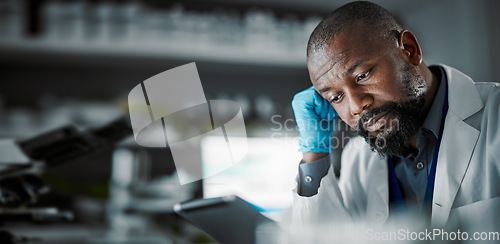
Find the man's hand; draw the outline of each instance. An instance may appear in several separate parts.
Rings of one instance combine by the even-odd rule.
[[[333,107],[329,104],[327,100],[323,98],[315,91],[314,87],[311,87],[295,95],[292,102],[292,107],[294,112],[300,135],[299,150],[304,153],[303,162],[310,162],[321,158],[327,155],[330,151],[331,147],[330,143],[332,134],[334,130],[337,114]]]

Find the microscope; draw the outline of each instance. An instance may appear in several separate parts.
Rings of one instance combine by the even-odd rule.
[[[5,228],[0,228],[0,243],[14,243],[27,241],[21,237],[17,237],[11,234],[5,227],[9,222],[37,222],[70,221],[74,219],[73,213],[69,211],[60,211],[57,207],[37,208],[31,208],[30,205],[35,204],[41,196],[48,193],[50,189],[41,178],[45,168],[82,160],[102,152],[112,150],[116,144],[133,133],[128,119],[121,118],[98,128],[92,128],[84,130],[80,130],[73,126],[65,126],[22,141],[16,141],[12,139],[0,139],[0,226]]]

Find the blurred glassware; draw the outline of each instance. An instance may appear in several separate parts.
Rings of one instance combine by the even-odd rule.
[[[4,33],[0,37],[0,39],[5,39],[9,38],[14,39],[21,38],[24,24],[22,12],[22,1],[10,0],[4,0],[0,2],[0,33]]]
[[[113,152],[112,167],[112,171],[109,196],[107,208],[107,217],[109,226],[109,230],[107,236],[109,239],[119,241],[126,240],[132,231],[136,232],[142,230],[147,227],[146,219],[139,215],[127,214],[126,210],[131,204],[133,200],[133,196],[130,190],[135,178],[136,171],[135,170],[137,162],[133,152],[129,149],[123,148],[118,148]]]
[[[22,47],[32,45],[36,48],[44,49],[48,48],[57,51],[83,51],[120,53],[159,54],[174,57],[209,59],[213,61],[223,60],[258,63],[271,63],[301,65],[305,63],[303,48],[306,45],[310,27],[317,18],[312,17],[302,21],[292,12],[279,19],[272,10],[251,8],[242,13],[223,5],[207,11],[197,11],[186,9],[182,3],[176,3],[168,8],[158,8],[142,1],[130,0],[119,1],[47,0],[42,5],[42,39],[35,39],[19,43],[6,43]],[[3,0],[0,4],[0,21],[0,30],[6,30],[7,38],[15,37],[23,31],[22,19],[26,19],[23,1]]]
[[[255,98],[255,110],[260,120],[265,121],[270,121],[271,116],[275,113],[276,109],[276,105],[270,96],[266,94],[261,94]]]
[[[274,15],[272,11],[268,10],[249,10],[246,14],[244,19],[245,37],[245,42],[246,46],[252,50],[265,50],[274,48],[275,42],[272,42],[276,39],[277,27],[277,22]]]
[[[71,43],[72,42],[81,42],[84,38],[84,27],[85,23],[84,18],[84,7],[86,6],[86,2],[82,0],[77,0],[73,1],[50,1],[43,5],[42,14],[46,24],[46,31],[45,36],[50,40],[57,40]]]

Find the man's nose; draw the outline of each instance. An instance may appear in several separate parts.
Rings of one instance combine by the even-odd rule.
[[[352,90],[347,93],[349,100],[349,106],[350,112],[352,116],[357,116],[361,115],[363,111],[369,107],[373,102],[373,97],[366,93],[362,91],[358,91]]]

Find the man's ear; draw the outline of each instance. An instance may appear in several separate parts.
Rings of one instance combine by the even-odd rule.
[[[398,41],[400,50],[405,58],[409,60],[409,62],[416,66],[420,65],[422,62],[422,54],[421,49],[416,38],[414,34],[408,30],[402,30],[399,35],[399,39]]]

